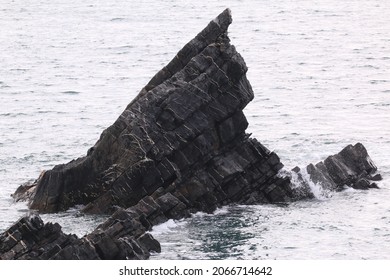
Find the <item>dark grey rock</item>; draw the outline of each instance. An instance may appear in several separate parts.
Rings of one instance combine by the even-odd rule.
[[[357,189],[361,189],[365,190],[369,188],[370,188],[370,183],[367,179],[361,178],[363,179],[359,179],[354,183],[352,184],[353,188]]]
[[[368,176],[369,180],[376,181],[381,181],[383,179],[381,175],[381,174],[370,175],[370,173]]]
[[[159,242],[150,234],[148,233],[146,233],[144,234],[138,238],[138,241],[144,245],[149,252],[155,252],[160,253],[161,251],[161,246]]]
[[[381,180],[382,176],[379,174],[374,174],[377,170],[366,149],[360,142],[354,145],[349,145],[340,152],[338,154],[330,156],[323,161],[316,164],[309,164],[306,168],[307,173],[313,183],[321,185],[324,190],[335,191],[340,191],[347,187],[351,187],[357,189],[379,188],[376,183],[370,183],[370,180]],[[306,187],[305,191],[300,193],[295,191],[296,198],[303,198],[312,196],[310,188]],[[302,171],[298,168],[294,168],[291,172],[295,173],[302,185],[307,184],[302,176]]]
[[[369,186],[369,188],[374,189],[379,189],[379,186],[375,183],[371,183]]]
[[[247,68],[243,59],[230,42],[226,31],[232,20],[228,8],[214,20],[179,52],[169,64],[156,74],[113,124],[103,132],[99,140],[88,152],[86,156],[58,166],[46,172],[37,180],[29,207],[43,212],[53,212],[62,211],[79,204],[86,205],[83,212],[112,214],[117,207],[128,208],[136,205],[146,197],[153,196],[156,201],[169,197],[163,207],[172,207],[166,218],[181,218],[183,213],[201,211],[211,212],[218,206],[240,201],[250,193],[260,193],[261,202],[266,198],[268,202],[288,201],[291,191],[288,184],[278,185],[278,171],[283,167],[277,155],[271,152],[256,140],[251,138],[245,133],[248,123],[242,110],[253,98],[252,88],[246,77]],[[170,205],[173,201],[184,201],[185,203]],[[158,215],[153,223],[162,221]],[[268,191],[271,184],[276,191]],[[255,175],[261,171],[260,177]]]
[[[110,231],[102,231],[98,230],[88,235],[81,238],[71,234],[64,234],[59,224],[45,223],[37,216],[23,217],[6,231],[0,235],[0,260],[19,259],[76,259],[80,260],[91,259],[147,259],[150,255],[150,251],[159,252],[160,244],[149,234],[145,234],[144,229],[141,225],[137,228],[132,228],[133,235],[122,237],[124,227],[115,231],[112,226]],[[134,225],[139,225],[134,221]]]
[[[272,152],[245,132],[248,124],[242,109],[253,99],[253,91],[246,77],[247,66],[228,38],[227,29],[232,21],[228,8],[214,20],[179,52],[170,63],[156,74],[113,124],[104,131],[95,145],[89,149],[86,156],[58,166],[44,173],[34,183],[20,187],[14,195],[15,199],[30,199],[30,207],[41,212],[58,212],[79,204],[86,205],[82,212],[111,214],[109,218],[92,232],[81,238],[63,233],[59,224],[45,223],[37,216],[22,218],[0,236],[0,259],[148,259],[151,251],[160,252],[161,246],[148,232],[153,226],[169,220],[184,218],[197,211],[212,212],[218,207],[234,203],[284,203],[303,197],[290,183],[292,177],[282,176],[279,172],[283,166],[277,154]],[[353,187],[365,188],[370,177],[376,169],[362,144],[352,146],[318,164],[308,166],[307,171],[315,182],[336,190],[346,184]],[[298,169],[294,169],[298,181],[303,178]],[[376,184],[369,184],[367,188],[373,188]]]

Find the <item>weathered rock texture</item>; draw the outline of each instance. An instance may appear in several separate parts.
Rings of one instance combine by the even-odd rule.
[[[150,251],[160,252],[160,244],[149,233],[145,233],[144,228],[137,224],[136,220],[127,220],[127,228],[125,232],[118,229],[118,225],[110,231],[104,232],[100,230],[96,230],[90,234],[81,238],[71,234],[64,234],[59,224],[45,223],[37,216],[22,218],[0,236],[0,260],[19,259],[39,259],[43,260],[52,259],[87,259],[91,260],[102,259],[147,259],[150,255]]]
[[[298,180],[298,188],[293,189],[296,198],[313,197],[308,181],[304,179],[308,177],[303,174],[309,174],[308,178],[312,182],[321,186],[324,190],[331,191],[340,191],[347,187],[351,187],[357,189],[361,189],[378,188],[377,184],[371,181],[378,181],[382,179],[380,174],[373,175],[377,170],[377,168],[371,159],[366,149],[360,142],[354,145],[349,145],[337,154],[328,157],[324,160],[314,165],[310,163],[303,171],[297,167],[292,170],[292,176],[295,176]]]
[[[147,259],[152,251],[157,252],[161,251],[160,244],[147,232],[155,225],[162,223],[172,218],[187,217],[189,210],[184,203],[169,192],[162,195],[156,192],[151,196],[146,196],[135,205],[126,209],[120,208],[93,232],[81,238],[63,233],[59,225],[50,223],[44,224],[39,217],[23,218],[4,233],[0,235],[0,259]],[[360,189],[377,188],[376,184],[371,182],[382,179],[379,174],[374,175],[377,169],[373,163],[363,145],[359,143],[353,146],[349,145],[337,154],[329,157],[324,161],[315,165],[311,164],[306,167],[306,173],[313,182],[321,185],[324,189],[338,191],[347,186]],[[311,190],[300,169],[295,167],[292,174],[300,181],[293,187],[292,194],[298,199],[313,197]]]
[[[147,259],[152,251],[160,252],[160,245],[147,231],[156,225],[171,219],[179,219],[197,211],[211,212],[220,206],[232,203],[244,204],[286,202],[311,195],[309,190],[300,195],[292,186],[288,177],[281,177],[277,174],[283,166],[276,154],[245,133],[248,124],[242,110],[253,97],[252,89],[245,75],[247,69],[243,59],[229,42],[226,30],[231,22],[230,10],[226,10],[214,20],[179,52],[175,58],[154,77],[128,106],[115,123],[103,132],[99,140],[86,156],[43,173],[34,183],[21,186],[14,195],[15,200],[31,199],[31,208],[44,212],[53,212],[65,210],[77,204],[87,205],[83,211],[87,213],[111,213],[110,218],[91,233],[81,238],[63,233],[58,224],[45,223],[37,216],[23,218],[0,236],[0,259]],[[376,169],[361,143],[346,148],[340,153],[316,165],[308,165],[307,170],[313,181],[331,189],[338,189],[346,184],[359,188],[374,187],[367,180]],[[296,168],[298,178],[302,175]]]
[[[112,213],[117,206],[126,208],[135,205],[143,198],[150,196],[157,198],[169,195],[180,201],[180,209],[188,211],[201,211],[212,212],[216,207],[234,202],[277,202],[289,200],[290,194],[288,181],[278,178],[277,173],[283,166],[276,155],[245,133],[248,124],[242,110],[253,98],[252,89],[246,77],[247,68],[242,57],[230,43],[227,34],[227,29],[232,20],[230,10],[225,10],[181,50],[169,64],[157,73],[114,123],[102,133],[99,141],[89,150],[87,155],[64,165],[59,165],[44,173],[38,181],[30,206],[42,212],[54,212],[61,211],[78,204],[86,205],[84,213]]]

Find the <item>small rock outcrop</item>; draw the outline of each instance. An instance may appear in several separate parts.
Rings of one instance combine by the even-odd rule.
[[[197,211],[212,212],[218,207],[233,203],[249,204],[286,202],[312,196],[299,168],[295,168],[288,176],[282,176],[280,172],[283,166],[278,156],[245,132],[248,124],[242,110],[254,97],[250,84],[246,77],[247,68],[243,59],[231,44],[227,34],[228,27],[232,21],[228,8],[214,20],[181,50],[169,64],[156,74],[113,124],[103,132],[99,140],[88,152],[86,156],[46,171],[34,182],[21,186],[14,194],[15,200],[29,200],[31,208],[43,212],[58,212],[80,204],[85,205],[83,213],[111,214],[109,218],[92,232],[80,238],[74,235],[63,233],[59,224],[43,223],[39,216],[23,217],[0,236],[0,259],[147,259],[151,252],[160,252],[160,244],[148,232],[153,226],[171,219],[184,218]],[[362,144],[355,144],[315,165],[309,165],[305,171],[312,181],[332,190],[339,190],[345,185],[362,189],[376,187],[371,181],[381,179],[380,175],[373,175],[376,169]],[[304,187],[299,191],[289,182],[298,177]]]
[[[149,233],[146,233],[138,227],[136,222],[128,219],[128,223],[134,222],[134,225],[128,224],[127,227],[126,236],[119,234],[120,230],[116,227],[116,232],[104,232],[97,230],[90,234],[79,239],[76,235],[63,233],[59,224],[48,223],[44,224],[39,216],[33,216],[31,217],[23,217],[6,231],[0,235],[0,260],[21,259],[49,260],[50,259],[82,260],[115,259],[145,259],[149,257],[151,251],[159,252],[161,250],[160,245]]]
[[[368,154],[367,149],[360,143],[353,145],[349,145],[337,154],[328,157],[323,161],[316,164],[310,164],[303,170],[296,166],[292,171],[290,175],[296,179],[292,179],[298,188],[293,189],[296,199],[306,198],[304,197],[312,198],[313,194],[309,186],[308,180],[313,183],[321,186],[324,191],[340,191],[348,187],[356,189],[363,189],[378,188],[377,184],[372,181],[378,181],[382,179],[381,174],[375,174],[377,168]]]

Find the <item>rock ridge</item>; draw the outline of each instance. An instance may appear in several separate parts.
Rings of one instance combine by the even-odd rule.
[[[41,212],[53,212],[62,211],[79,204],[88,205],[83,209],[85,213],[112,214],[117,206],[126,208],[136,205],[143,197],[170,194],[182,202],[186,209],[191,212],[201,211],[212,212],[216,207],[234,202],[243,202],[246,196],[251,195],[261,202],[289,201],[289,187],[276,174],[283,167],[277,155],[271,152],[256,140],[251,138],[245,133],[248,123],[242,111],[254,96],[249,82],[246,77],[247,67],[242,57],[230,43],[226,30],[232,21],[230,10],[226,9],[179,52],[168,65],[158,72],[127,107],[114,124],[105,130],[98,141],[88,152],[86,156],[64,165],[59,165],[44,173],[37,183],[31,201],[30,207]]]
[[[365,190],[379,187],[374,181],[380,181],[382,178],[380,174],[373,175],[377,172],[377,168],[368,154],[366,149],[362,143],[357,143],[354,145],[348,145],[337,154],[329,156],[325,160],[314,164],[310,164],[302,170],[298,167],[294,168],[289,175],[291,181],[295,182],[295,190],[293,187],[293,191],[295,199],[312,198],[315,196],[309,186],[310,183],[318,184],[324,192],[336,192],[341,191],[348,187]]]
[[[170,219],[181,219],[199,211],[211,213],[220,206],[237,203],[243,204],[284,203],[313,196],[301,170],[296,168],[285,176],[281,172],[283,166],[277,154],[269,150],[257,140],[246,133],[248,123],[242,109],[255,97],[246,75],[247,67],[242,57],[230,43],[227,31],[232,19],[230,10],[226,9],[192,40],[161,70],[150,81],[111,126],[104,130],[96,144],[88,150],[87,155],[42,173],[35,182],[21,186],[14,194],[15,200],[28,200],[30,208],[42,213],[51,213],[65,210],[76,205],[86,205],[82,211],[86,214],[110,214],[109,218],[92,232],[80,238],[63,232],[58,224],[45,223],[36,215],[22,218],[0,235],[0,259],[147,259],[152,252],[160,252],[160,243],[148,232],[154,226]],[[380,177],[373,175],[376,169],[363,145],[358,143],[315,165],[309,165],[305,170],[310,176],[312,181],[332,190],[340,190],[345,185],[362,189],[376,187],[371,181]],[[301,186],[298,190],[292,183],[297,177]]]

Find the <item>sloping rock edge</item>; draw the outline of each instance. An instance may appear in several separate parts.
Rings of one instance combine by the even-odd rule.
[[[88,213],[114,213],[91,233],[81,238],[71,234],[64,234],[57,223],[43,223],[39,216],[23,217],[0,236],[0,259],[147,259],[151,252],[160,252],[161,246],[148,232],[153,226],[171,219],[184,218],[197,211],[213,212],[217,207],[234,203],[249,204],[286,202],[311,197],[312,193],[303,178],[301,169],[295,167],[287,177],[280,176],[279,171],[283,168],[278,156],[244,133],[248,123],[241,110],[254,96],[245,74],[247,69],[242,58],[229,43],[227,28],[231,22],[230,10],[225,10],[202,31],[197,37],[184,47],[168,66],[161,70],[129,105],[115,124],[103,133],[101,139],[88,153],[87,157],[56,167],[52,170],[42,174],[34,184],[25,185],[18,189],[14,196],[17,201],[26,198],[33,200],[31,206],[43,212],[54,212],[64,210],[79,202],[84,195],[89,202],[84,211]],[[339,154],[329,157],[323,162],[305,167],[312,181],[328,189],[337,191],[347,186],[361,189],[376,188],[376,184],[370,181],[380,179],[380,175],[373,175],[377,170],[363,145],[359,143],[345,147]],[[149,142],[141,130],[132,135],[140,141],[134,149],[134,142],[130,142],[131,156],[115,158],[101,159],[101,155],[106,149],[115,154],[107,144],[111,144],[109,135],[117,135],[117,126],[126,125],[132,129],[142,124],[155,130],[154,122],[144,117],[141,121],[134,114],[156,101],[162,105],[165,100],[170,100],[164,106],[174,114],[167,114],[158,110],[156,123],[163,135],[181,127],[183,123],[192,123],[187,112],[201,112],[204,119],[214,119],[215,123],[204,123],[204,129],[194,137],[189,131],[180,135],[187,145],[175,144],[176,138],[165,138],[161,145],[156,144],[159,134]],[[196,85],[215,83],[216,88],[209,84],[207,90],[210,96],[203,95],[209,105],[192,108],[185,106],[188,100],[181,101],[164,96],[164,100],[159,100],[162,92],[179,90],[177,98],[182,94],[186,79],[191,75],[202,78]],[[131,166],[142,180],[134,180],[143,187],[136,190],[131,186],[127,189],[117,182],[132,177],[122,170],[117,173],[111,168],[116,159],[120,168]],[[290,182],[293,176],[302,182],[302,188],[294,188]],[[85,185],[83,196],[76,192],[73,185]],[[201,117],[192,122],[194,131],[202,126]],[[206,65],[205,75],[193,70]],[[81,171],[91,171],[89,175],[79,180]],[[170,107],[174,100],[185,110]],[[116,176],[105,181],[108,170]],[[126,160],[138,157],[139,162],[133,163]],[[222,56],[220,67],[213,65]],[[204,146],[199,150],[199,142],[193,139],[200,139]],[[202,95],[205,90],[200,90],[197,94]],[[128,113],[133,119],[125,119]],[[128,201],[129,196],[138,198]],[[144,146],[153,141],[155,145]],[[200,100],[194,98],[194,104]],[[99,177],[99,184],[94,180]],[[176,85],[169,89],[170,84]],[[165,139],[170,145],[164,144]]]

